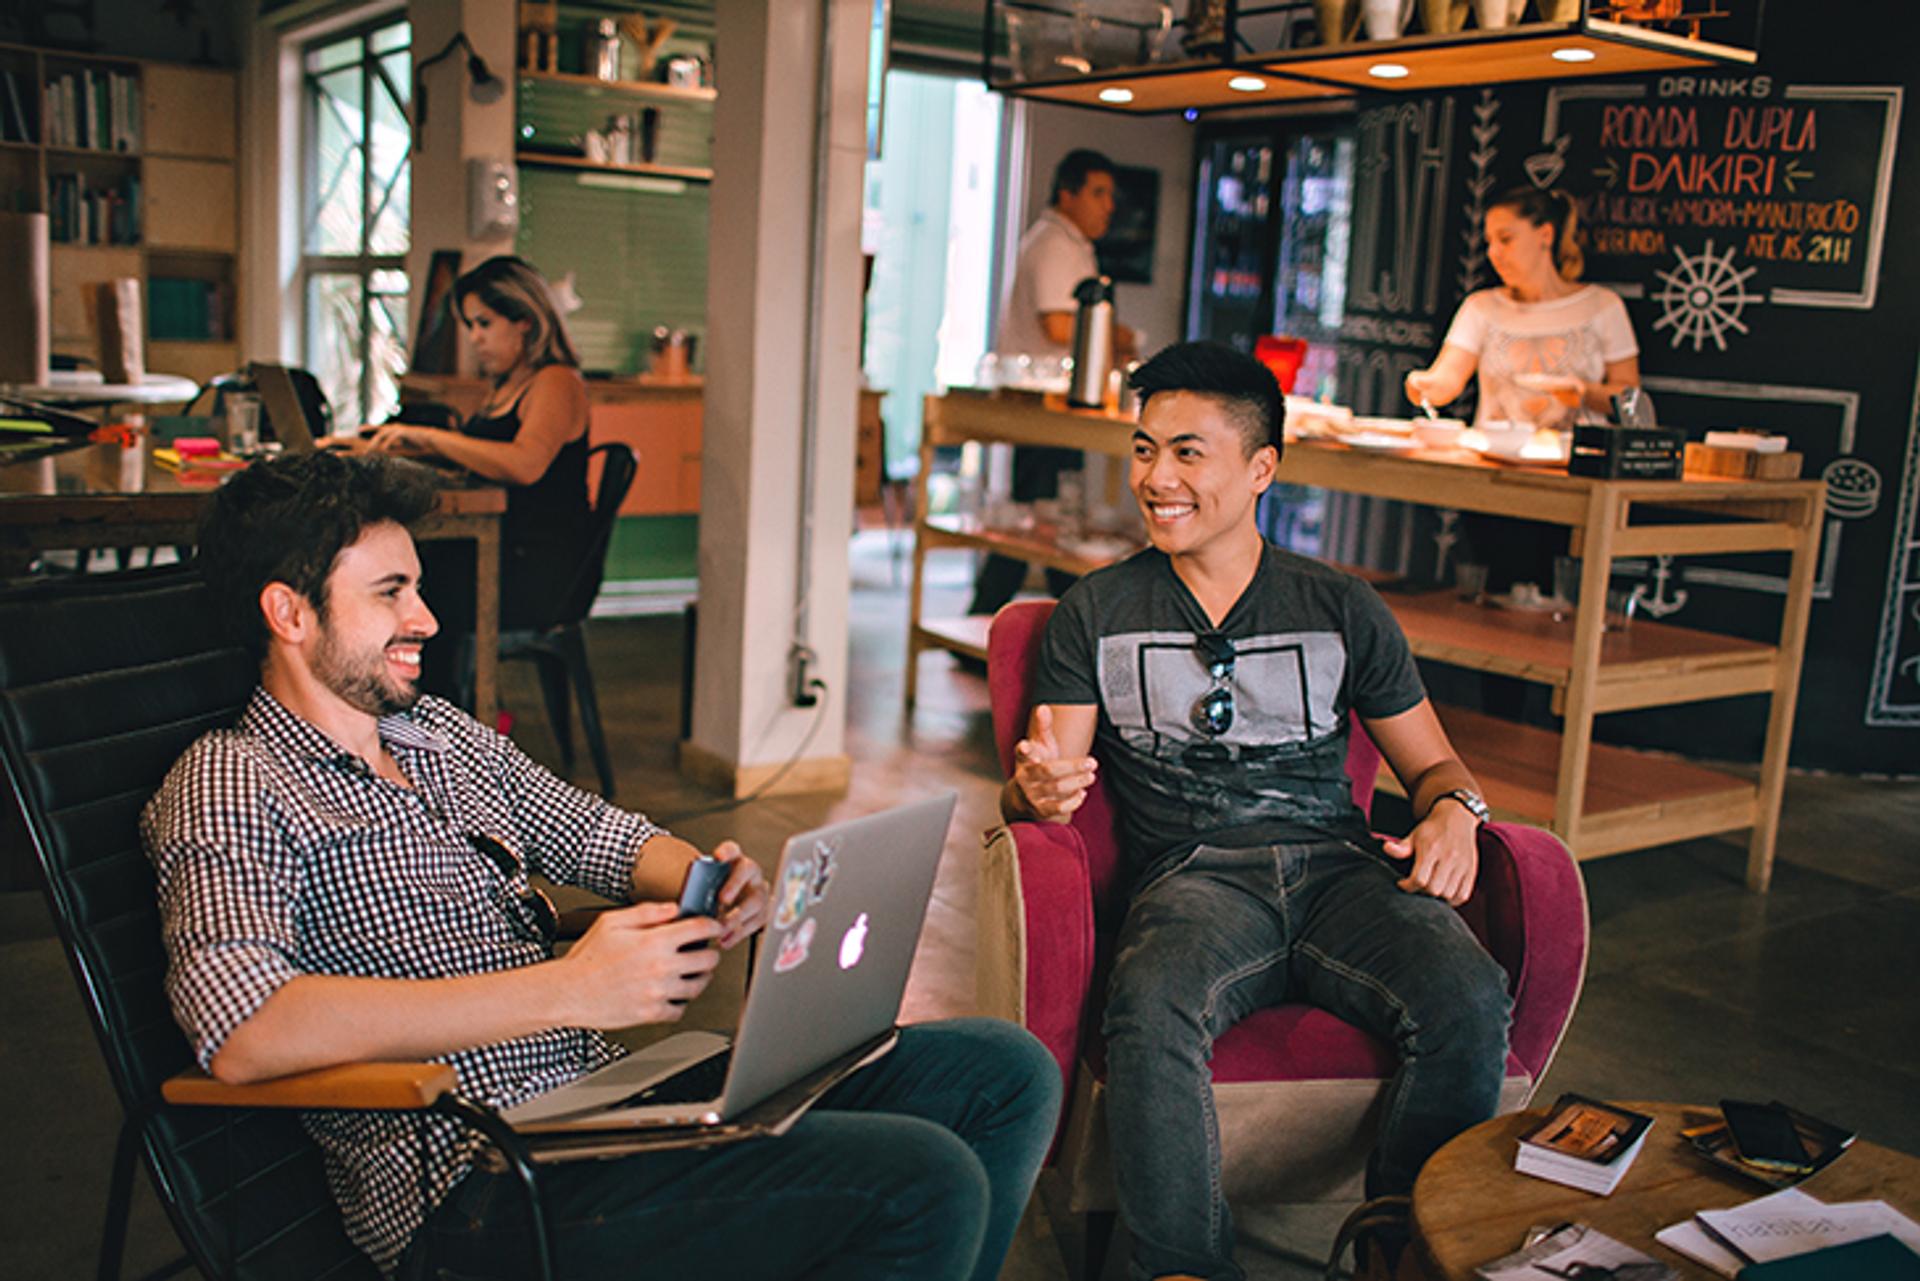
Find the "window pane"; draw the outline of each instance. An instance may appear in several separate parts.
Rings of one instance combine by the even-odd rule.
[[[358,66],[321,76],[313,82],[314,152],[312,159],[313,192],[307,240],[309,253],[359,254],[364,223],[362,177],[365,122],[361,99],[363,76]]]
[[[370,315],[371,327],[369,350],[368,422],[383,421],[399,404],[399,380],[408,367],[408,303],[405,272],[381,271],[374,273]]]
[[[410,24],[406,22],[399,22],[373,32],[369,40],[372,49],[377,53],[383,54],[396,50],[406,50],[410,44]]]
[[[306,66],[309,72],[322,72],[332,70],[358,62],[363,54],[360,38],[355,36],[310,48],[307,55]]]
[[[403,104],[394,97],[394,89],[387,77],[373,77],[373,104],[369,146],[372,180],[368,251],[375,254],[405,254],[409,244],[410,156],[410,124]]]
[[[334,408],[336,424],[344,428],[356,428],[365,421],[361,389],[362,373],[360,350],[362,281],[356,274],[313,274],[308,278],[305,361]]]

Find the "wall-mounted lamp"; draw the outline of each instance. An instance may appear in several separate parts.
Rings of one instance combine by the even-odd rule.
[[[428,98],[423,72],[452,55],[457,47],[466,50],[466,69],[470,81],[469,94],[475,103],[488,104],[499,101],[506,93],[507,83],[492,72],[485,60],[474,50],[465,32],[455,35],[440,51],[419,63],[414,70],[413,97],[413,144],[415,151],[420,148],[422,131],[427,118]]]

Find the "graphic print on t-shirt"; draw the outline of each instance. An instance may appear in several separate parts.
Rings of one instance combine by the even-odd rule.
[[[1100,639],[1098,667],[1102,709],[1130,748],[1156,758],[1183,760],[1197,744],[1209,744],[1222,759],[1235,759],[1247,748],[1257,748],[1262,755],[1281,756],[1335,733],[1339,727],[1337,701],[1347,668],[1347,651],[1340,633],[1328,631],[1279,633],[1235,638],[1233,670],[1225,682],[1234,702],[1232,727],[1216,738],[1193,725],[1192,708],[1216,685],[1194,632],[1157,631],[1114,634]]]

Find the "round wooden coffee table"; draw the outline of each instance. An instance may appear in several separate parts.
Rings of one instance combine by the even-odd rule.
[[[1716,1281],[1718,1274],[1654,1242],[1653,1233],[1702,1209],[1730,1207],[1768,1193],[1768,1187],[1715,1167],[1694,1153],[1678,1131],[1718,1116],[1717,1108],[1626,1101],[1622,1106],[1654,1116],[1655,1124],[1636,1162],[1611,1196],[1601,1197],[1514,1171],[1517,1137],[1546,1117],[1545,1107],[1494,1118],[1457,1136],[1429,1161],[1418,1176],[1413,1199],[1413,1222],[1434,1276],[1449,1281],[1473,1281],[1475,1267],[1519,1248],[1529,1228],[1579,1221],[1671,1265],[1685,1278]],[[1825,1202],[1882,1199],[1911,1217],[1920,1218],[1920,1159],[1860,1139],[1831,1164],[1798,1187]]]

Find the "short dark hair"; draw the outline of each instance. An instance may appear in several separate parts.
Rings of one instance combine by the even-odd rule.
[[[366,527],[388,521],[409,527],[434,507],[438,482],[429,468],[382,455],[344,456],[323,450],[260,461],[232,477],[218,492],[199,529],[197,562],[228,632],[258,659],[266,657],[268,634],[259,604],[260,593],[269,582],[283,582],[310,600],[323,619],[327,610],[327,579],[340,552],[358,540]]]
[[[1128,383],[1139,395],[1142,412],[1156,393],[1182,391],[1208,396],[1219,402],[1241,430],[1246,456],[1251,457],[1260,447],[1271,446],[1279,456],[1283,452],[1285,400],[1275,376],[1266,365],[1228,345],[1206,340],[1169,345],[1132,372]]]
[[[1057,203],[1062,194],[1078,194],[1093,173],[1102,172],[1112,176],[1116,171],[1113,162],[1103,154],[1092,149],[1080,148],[1071,151],[1060,161],[1055,170],[1052,192],[1049,203]]]

